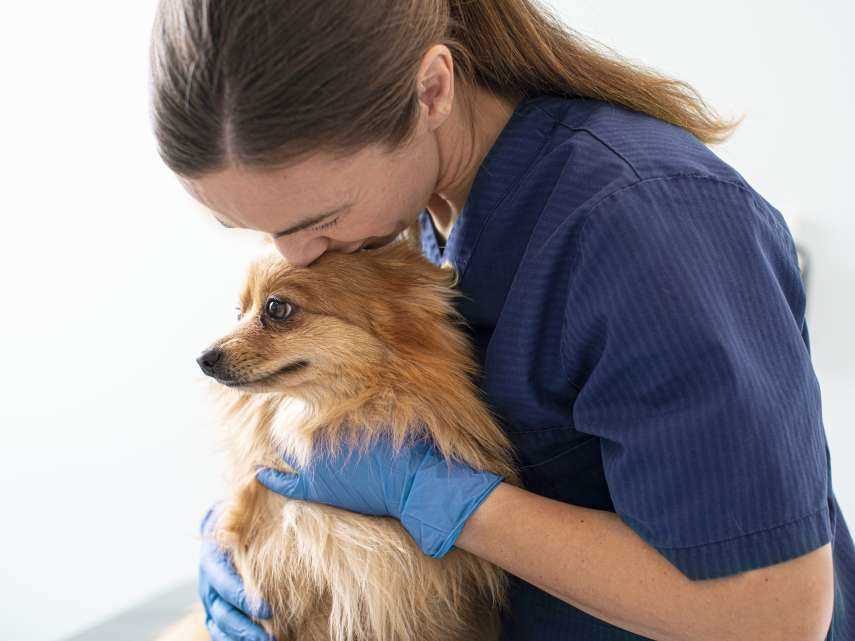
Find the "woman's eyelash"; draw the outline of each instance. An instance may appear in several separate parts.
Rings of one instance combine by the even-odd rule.
[[[311,228],[312,231],[317,231],[321,230],[326,229],[335,225],[338,220],[338,217],[334,219],[317,227]]]

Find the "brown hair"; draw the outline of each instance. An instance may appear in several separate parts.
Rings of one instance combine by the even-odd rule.
[[[456,86],[464,98],[471,123],[472,109],[466,88],[475,86],[507,99],[532,93],[585,97],[612,102],[685,128],[705,143],[721,143],[743,121],[723,122],[688,83],[670,79],[613,54],[607,55],[533,0],[353,0],[236,2],[232,0],[160,0],[153,26],[150,59],[151,115],[161,158],[172,171],[189,178],[234,166],[262,169],[284,168],[314,153],[325,152],[335,157],[346,156],[374,143],[394,152],[410,139],[418,111],[416,75],[423,54],[434,44],[445,44],[452,53]]]

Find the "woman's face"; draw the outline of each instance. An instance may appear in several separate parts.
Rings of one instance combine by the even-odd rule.
[[[418,217],[427,204],[437,184],[439,165],[435,137],[421,123],[419,131],[409,146],[394,154],[384,153],[377,147],[369,147],[348,159],[336,160],[323,156],[312,157],[289,169],[266,173],[241,169],[230,169],[191,180],[179,176],[180,182],[193,197],[208,208],[226,226],[253,229],[269,234],[281,255],[293,265],[306,266],[327,251],[355,252],[361,248],[376,248],[391,241]]]

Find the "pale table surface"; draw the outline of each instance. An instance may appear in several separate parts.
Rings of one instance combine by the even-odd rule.
[[[178,620],[197,600],[195,581],[191,581],[160,594],[137,606],[129,609],[85,631],[67,639],[64,641],[151,641],[170,624]]]

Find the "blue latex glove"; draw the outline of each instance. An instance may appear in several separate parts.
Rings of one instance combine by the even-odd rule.
[[[437,559],[443,557],[454,544],[468,518],[502,480],[501,476],[488,472],[478,471],[463,463],[452,460],[450,469],[434,445],[426,440],[410,441],[403,445],[398,456],[394,455],[390,438],[383,436],[375,439],[364,455],[345,446],[334,457],[326,452],[318,455],[303,469],[287,455],[282,458],[299,474],[291,474],[261,467],[256,473],[258,480],[271,490],[295,499],[315,501],[369,515],[385,515],[397,518],[426,554]]]
[[[260,610],[253,610],[246,596],[243,582],[232,563],[229,555],[217,546],[214,540],[205,536],[202,547],[198,579],[198,591],[206,613],[205,622],[213,641],[271,641],[266,631],[248,617],[247,613],[259,619],[266,619],[272,616],[270,606],[262,601]],[[215,504],[206,514],[202,521],[201,528],[202,535],[209,535],[216,520],[215,513],[219,504]]]

